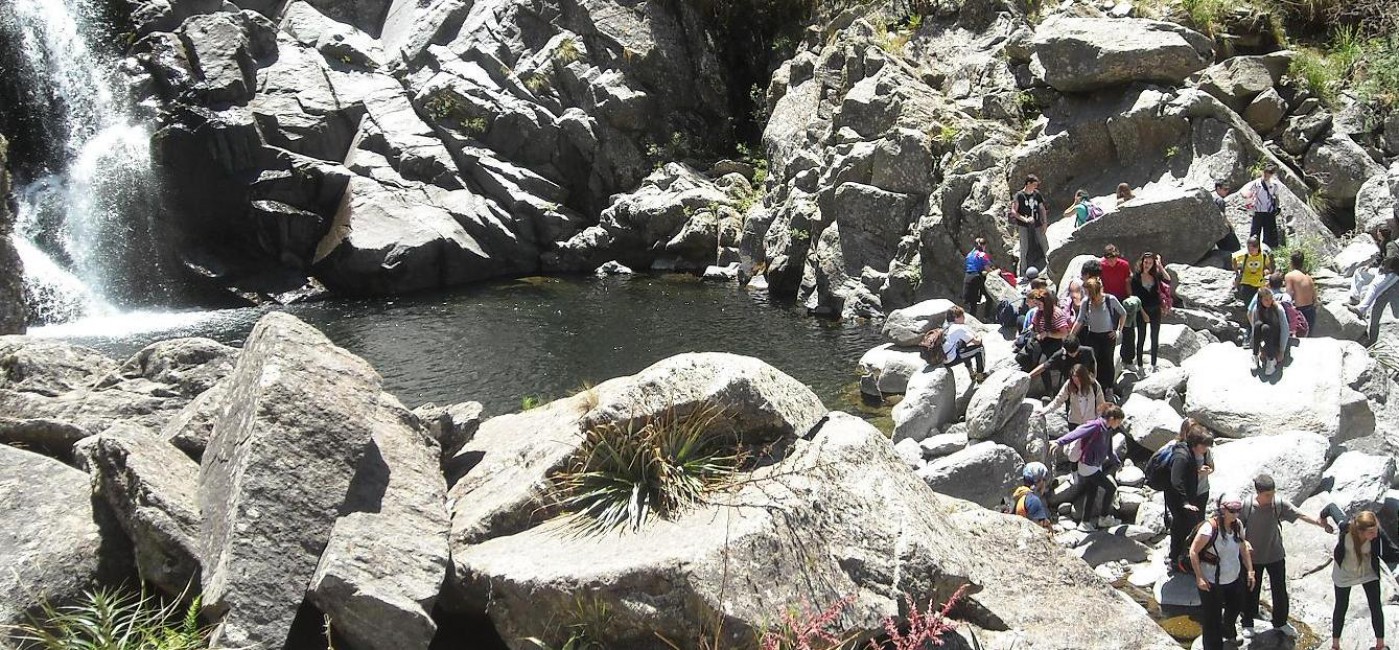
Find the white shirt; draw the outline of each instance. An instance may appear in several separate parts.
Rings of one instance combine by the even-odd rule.
[[[967,325],[960,323],[953,323],[945,328],[944,352],[947,359],[950,360],[957,358],[957,350],[959,343],[964,342],[970,343],[975,337]]]
[[[1220,559],[1216,580],[1215,565],[1201,561],[1201,576],[1212,584],[1221,585],[1231,584],[1239,578],[1242,569],[1241,540],[1225,530],[1216,537],[1212,548],[1207,545],[1204,550],[1212,550]],[[1212,520],[1206,520],[1201,526],[1197,535],[1207,540],[1213,531]]]
[[[1248,184],[1248,191],[1252,199],[1254,212],[1271,212],[1275,209],[1274,200],[1281,191],[1281,184],[1275,179],[1266,183],[1266,192],[1263,179],[1258,178]]]

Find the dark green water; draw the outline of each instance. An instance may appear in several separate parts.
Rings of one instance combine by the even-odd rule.
[[[876,328],[867,324],[839,324],[806,317],[798,309],[770,304],[764,295],[751,293],[729,284],[705,283],[691,276],[674,276],[591,279],[539,278],[479,286],[463,291],[374,300],[341,300],[291,306],[284,309],[319,328],[337,344],[367,359],[385,378],[385,388],[409,405],[480,400],[491,415],[518,410],[524,397],[554,398],[569,394],[584,384],[635,372],[663,358],[684,352],[722,351],[759,357],[810,386],[832,408],[855,410],[847,401],[860,355],[883,342]],[[180,315],[138,314],[68,326],[45,328],[33,332],[95,347],[121,358],[154,341],[183,336],[204,336],[239,346],[266,309],[241,309]]]

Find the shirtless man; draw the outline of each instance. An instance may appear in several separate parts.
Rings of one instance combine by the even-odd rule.
[[[1316,290],[1314,281],[1303,269],[1305,260],[1302,251],[1293,251],[1290,258],[1292,270],[1286,274],[1284,279],[1286,292],[1291,296],[1293,304],[1307,321],[1309,333],[1314,330],[1316,323]]]

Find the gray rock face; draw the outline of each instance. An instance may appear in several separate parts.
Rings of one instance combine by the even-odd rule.
[[[927,365],[916,348],[900,347],[890,344],[884,344],[869,351],[862,356],[859,363],[861,375],[872,377],[879,392],[886,394],[905,394],[909,389],[911,379],[924,369]]]
[[[1247,123],[1260,134],[1270,133],[1282,120],[1286,116],[1287,104],[1276,90],[1269,88],[1253,99],[1243,111],[1243,116]]]
[[[77,452],[92,478],[93,492],[110,506],[133,545],[137,567],[142,578],[153,583],[170,596],[198,594],[201,567],[199,540],[201,519],[198,498],[199,465],[169,443],[152,434],[141,436],[121,436],[102,434],[84,440]]]
[[[99,388],[115,384],[123,380],[143,379],[177,390],[183,397],[194,397],[208,390],[218,381],[230,373],[236,361],[238,350],[206,338],[184,338],[157,342],[139,351],[98,384]]]
[[[1275,77],[1264,57],[1240,56],[1231,58],[1207,68],[1201,75],[1198,87],[1216,97],[1237,112],[1243,113],[1255,98],[1272,88],[1281,78]]]
[[[1013,448],[993,442],[981,442],[972,444],[961,451],[936,459],[918,472],[918,476],[934,491],[953,497],[966,500],[987,508],[993,507],[1019,483],[1019,470],[1024,462]]]
[[[336,629],[356,647],[374,650],[428,648],[437,629],[431,613],[447,571],[449,522],[445,503],[446,485],[440,469],[440,453],[436,444],[419,425],[417,419],[392,397],[383,393],[369,423],[373,430],[372,446],[363,459],[342,509],[346,512],[335,523],[310,585],[309,598],[335,622]]]
[[[1213,43],[1209,38],[1174,24],[1140,19],[1108,19],[1055,17],[1045,21],[1036,30],[1032,45],[1035,59],[1044,71],[1044,80],[1060,92],[1083,92],[1140,81],[1179,85],[1190,75],[1205,68],[1213,58]]]
[[[59,602],[79,596],[83,591],[108,581],[122,579],[130,568],[130,550],[105,505],[93,500],[87,478],[82,472],[45,457],[5,445],[0,445],[0,530],[0,563],[7,568],[0,576],[0,587],[6,595],[0,602],[0,625],[16,625],[30,622],[26,616],[30,608],[45,602]]]
[[[966,419],[968,426],[968,437],[973,440],[984,440],[995,434],[1020,407],[1031,383],[1028,375],[1017,369],[1003,369],[991,374],[976,390],[966,410]]]
[[[1011,631],[1056,647],[1088,648],[1129,647],[1157,650],[1170,647],[1168,636],[1147,622],[1142,611],[1116,595],[1080,561],[1063,553],[1027,522],[1006,518],[930,492],[903,466],[885,437],[855,417],[837,413],[777,464],[760,470],[737,493],[669,521],[659,521],[624,536],[572,536],[561,520],[457,551],[473,591],[493,594],[492,621],[506,639],[556,638],[550,615],[570,611],[581,585],[609,614],[602,628],[610,647],[644,647],[654,644],[657,632],[671,639],[695,639],[705,621],[719,621],[718,629],[707,628],[724,643],[745,644],[770,618],[771,609],[790,602],[826,603],[850,593],[859,594],[841,622],[851,630],[874,632],[883,617],[898,611],[897,592],[909,592],[918,603],[970,582],[966,623],[984,628]],[[1071,623],[1067,610],[1030,606],[1058,590],[1071,590],[1083,610],[1104,622],[1092,635]],[[1020,557],[1029,569],[988,560],[1003,553]],[[737,567],[748,579],[733,580]],[[827,551],[813,552],[812,539]]]
[[[1122,405],[1127,421],[1127,430],[1134,440],[1147,449],[1154,451],[1175,438],[1179,433],[1182,417],[1167,402],[1151,398],[1141,394],[1135,394]]]
[[[1385,175],[1385,170],[1371,159],[1362,147],[1348,136],[1335,134],[1314,144],[1307,152],[1304,161],[1306,173],[1319,181],[1322,195],[1340,209],[1347,210],[1355,206],[1357,196],[1363,184],[1370,178]]]
[[[956,402],[957,394],[953,372],[945,368],[927,368],[912,376],[903,400],[894,407],[892,414],[895,426],[893,436],[894,441],[909,439],[919,442],[940,431],[957,418]]]
[[[0,389],[24,392],[50,397],[87,387],[108,371],[115,369],[117,363],[94,349],[60,342],[18,337],[2,337],[0,341]]]
[[[10,239],[14,224],[14,216],[10,211],[8,205],[0,206],[0,336],[7,335],[24,334],[26,327],[27,311],[23,282],[23,267],[17,251]],[[0,196],[8,196],[10,192],[10,178],[8,172],[8,141],[0,135]]]
[[[582,393],[521,413],[495,417],[483,423],[474,438],[447,464],[452,510],[452,537],[454,548],[521,531],[554,514],[550,476],[576,454],[587,430],[601,424],[648,420],[670,409],[680,415],[708,405],[724,409],[709,431],[714,434],[735,433],[755,443],[775,442],[802,435],[827,413],[825,407],[809,388],[757,359],[723,353],[696,353],[667,358],[632,376],[612,379]]]
[[[1190,328],[1184,325],[1172,324],[1163,324],[1160,331],[1159,348],[1160,358],[1167,360],[1175,364],[1179,364],[1195,354],[1208,342]]]
[[[904,346],[917,346],[923,334],[935,328],[945,326],[948,312],[956,303],[947,299],[933,299],[890,312],[882,327],[882,333],[897,345]]]
[[[1358,231],[1371,232],[1380,225],[1391,223],[1399,216],[1399,199],[1394,198],[1399,195],[1399,164],[1393,164],[1385,176],[1371,176],[1361,187],[1356,197],[1356,226]]]
[[[468,442],[474,437],[483,419],[484,407],[478,402],[464,402],[442,407],[425,405],[413,411],[426,425],[428,433],[438,444],[444,461],[452,457]]]
[[[1307,499],[1322,484],[1322,473],[1331,446],[1330,441],[1317,434],[1293,431],[1284,431],[1267,435],[1224,443],[1216,446],[1214,452],[1216,472],[1210,476],[1211,499],[1227,492],[1240,496],[1254,494],[1253,479],[1261,473],[1270,474],[1276,482],[1278,494],[1296,505]]]
[[[1049,228],[1050,268],[1060,268],[1075,256],[1100,253],[1106,244],[1115,243],[1127,259],[1136,259],[1142,252],[1158,252],[1165,260],[1182,260],[1194,263],[1214,248],[1219,239],[1229,232],[1229,225],[1204,189],[1164,188],[1156,191],[1145,191],[1132,200],[1105,215],[1078,228],[1074,228],[1072,219],[1061,220]]]
[[[1231,344],[1221,343],[1211,344],[1184,363],[1188,376],[1185,412],[1221,435],[1232,437],[1264,436],[1283,431],[1301,431],[1319,434],[1335,443],[1366,436],[1374,431],[1374,414],[1365,396],[1350,387],[1370,361],[1358,344],[1320,338],[1311,339],[1291,350],[1290,361],[1271,380],[1255,376],[1250,352]]]
[[[1383,506],[1389,487],[1395,476],[1395,459],[1389,456],[1377,456],[1355,451],[1348,451],[1337,457],[1326,470],[1321,479],[1321,489],[1329,494],[1330,500],[1352,517],[1361,510],[1378,511]]]
[[[277,647],[283,645],[351,483],[374,432],[373,421],[382,379],[362,360],[331,344],[322,334],[285,313],[272,313],[262,318],[251,333],[227,386],[227,407],[216,424],[201,465],[199,503],[206,523],[201,531],[205,609],[219,621],[212,642],[221,645]]]

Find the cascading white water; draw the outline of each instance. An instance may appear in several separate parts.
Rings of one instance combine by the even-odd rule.
[[[122,81],[111,58],[91,47],[102,31],[94,0],[10,0],[0,4],[4,36],[17,40],[27,96],[19,100],[40,117],[42,130],[54,152],[46,174],[40,174],[17,189],[20,205],[15,234],[25,267],[26,292],[32,309],[42,322],[63,322],[82,317],[111,314],[124,300],[122,274],[136,263],[154,263],[147,208],[157,192],[151,166],[148,130],[131,116],[118,91]]]

